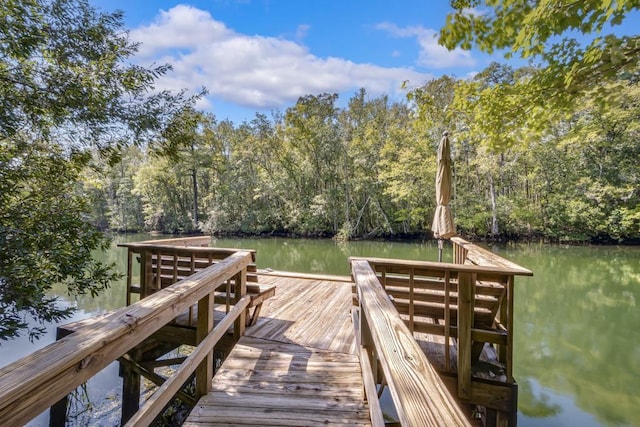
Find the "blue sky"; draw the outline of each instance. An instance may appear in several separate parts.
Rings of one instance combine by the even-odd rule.
[[[450,4],[445,0],[397,0],[393,1],[375,0],[206,0],[193,1],[91,0],[92,4],[105,11],[119,9],[125,12],[125,22],[133,40],[141,41],[142,45],[135,61],[145,66],[167,62],[173,65],[175,71],[157,83],[159,88],[196,90],[204,85],[210,93],[197,107],[214,113],[218,119],[229,118],[235,122],[252,119],[257,111],[268,113],[274,109],[283,111],[300,97],[309,94],[338,93],[343,103],[362,86],[371,97],[388,94],[392,99],[404,99],[405,93],[400,86],[406,79],[410,86],[421,85],[434,76],[452,74],[462,77],[483,69],[491,60],[488,56],[461,51],[449,52],[437,45],[435,34],[444,23]]]
[[[209,95],[199,103],[198,108],[214,113],[218,119],[228,118],[236,122],[250,119],[258,112],[283,111],[300,97],[309,94],[338,93],[343,104],[362,86],[373,97],[385,94],[396,100],[404,99],[405,93],[401,88],[402,81],[408,81],[409,86],[418,86],[432,78],[445,74],[466,77],[485,68],[492,60],[503,61],[502,57],[458,50],[451,52],[437,45],[435,34],[444,23],[450,8],[448,0],[188,0],[182,2],[166,0],[89,0],[104,11],[122,10],[132,39],[143,43],[135,61],[142,65],[171,63],[175,70],[158,82],[157,88],[197,90],[204,86],[209,90]]]

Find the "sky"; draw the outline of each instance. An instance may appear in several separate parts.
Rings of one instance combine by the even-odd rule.
[[[190,0],[179,1],[160,0],[91,0],[92,4],[103,11],[122,10],[131,39],[142,43],[134,62],[146,66],[170,63],[174,70],[158,81],[156,87],[195,92],[205,86],[210,93],[197,104],[198,108],[215,114],[218,119],[230,119],[236,122],[252,119],[257,111],[268,114],[275,110],[284,111],[301,96],[337,92],[343,105],[361,88],[365,88],[370,98],[386,94],[393,100],[405,100],[406,91],[400,87],[405,80],[409,87],[420,86],[432,78],[447,74],[465,77],[485,68],[493,59],[486,55],[458,50],[450,52],[437,44],[436,33],[443,24],[450,7],[447,0]]]
[[[157,82],[157,89],[187,90],[194,93],[204,86],[210,93],[197,104],[198,109],[214,113],[219,120],[230,119],[236,123],[252,119],[256,112],[284,111],[301,96],[325,93],[339,93],[339,104],[346,105],[349,98],[363,87],[371,98],[386,94],[394,101],[405,99],[406,91],[401,88],[405,80],[409,88],[419,86],[431,79],[446,74],[462,78],[469,77],[485,68],[493,61],[504,61],[500,55],[491,56],[474,51],[448,51],[437,44],[436,36],[450,11],[449,0],[182,0],[90,0],[93,5],[104,11],[122,10],[131,39],[142,44],[134,61],[143,66],[171,64],[174,70]]]

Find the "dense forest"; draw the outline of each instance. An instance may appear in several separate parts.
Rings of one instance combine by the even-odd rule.
[[[640,236],[640,85],[629,86],[604,108],[588,95],[578,101],[570,114],[546,115],[544,127],[519,128],[516,142],[512,133],[496,136],[496,143],[474,126],[474,121],[496,121],[504,118],[494,107],[471,101],[476,93],[528,72],[494,64],[470,81],[444,76],[409,91],[408,102],[392,102],[385,96],[370,98],[363,88],[341,108],[336,94],[307,95],[283,113],[257,114],[253,120],[237,124],[189,109],[180,118],[179,135],[173,135],[173,156],[160,155],[142,147],[132,147],[123,152],[121,161],[111,167],[86,169],[80,190],[92,196],[93,222],[104,230],[136,231],[274,234],[333,236],[343,239],[360,237],[428,235],[435,208],[435,158],[437,144],[443,129],[451,134],[455,189],[452,206],[459,232],[467,236],[499,239],[536,238],[566,242],[603,241],[632,241]]]

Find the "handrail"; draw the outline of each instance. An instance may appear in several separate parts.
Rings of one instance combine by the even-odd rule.
[[[443,370],[453,375],[445,380],[452,390],[457,385],[457,397],[464,401],[483,406],[489,411],[497,411],[500,418],[506,416],[510,425],[516,423],[517,386],[513,377],[514,285],[516,276],[533,276],[531,271],[461,238],[453,237],[451,241],[453,246],[453,263],[375,258],[351,257],[350,262],[367,262],[383,290],[411,333],[442,336],[444,344]],[[473,375],[472,365],[477,363],[482,354],[496,357],[496,361],[504,368],[499,378],[491,382],[492,390],[498,391],[495,396],[487,392],[488,383],[481,381]],[[451,339],[456,339],[455,370],[451,366]],[[375,372],[376,360],[371,360]]]
[[[524,276],[533,276],[533,273],[529,270],[519,265],[501,257],[486,249],[465,240],[459,237],[452,237],[451,240],[454,247],[454,253],[464,253],[464,258],[456,262],[461,264],[468,260],[475,265],[480,266],[491,266],[502,267],[514,271],[514,274]]]
[[[491,265],[472,265],[442,262],[436,262],[412,260],[407,260],[386,258],[366,257],[350,257],[349,260],[365,260],[377,265],[400,266],[412,267],[435,271],[444,272],[481,273],[491,274],[491,273],[515,275],[532,276],[532,272],[522,267],[514,268],[505,266]]]
[[[140,251],[149,250],[149,249],[166,251],[166,253],[185,254],[185,255],[193,253],[198,254],[203,254],[216,253],[229,255],[238,252],[250,252],[255,259],[256,250],[252,249],[241,249],[216,247],[196,246],[182,246],[178,245],[153,243],[150,241],[147,243],[126,243],[118,244],[119,247],[125,247]]]
[[[433,367],[429,362],[387,295],[367,260],[350,258],[351,267],[358,294],[360,315],[359,320],[360,343],[367,351],[372,366],[380,364],[390,391],[401,425],[406,426],[471,426]],[[368,400],[377,399],[376,395],[367,395]]]
[[[242,299],[246,292],[246,268],[252,261],[251,254],[243,251],[235,253],[217,263],[134,304],[111,313],[98,320],[90,326],[83,327],[72,334],[0,369],[0,419],[11,425],[20,425],[24,424],[58,401],[112,362],[195,304],[201,307],[212,307],[215,290],[234,276],[239,282],[237,297],[237,311],[233,311],[238,317],[235,323],[236,333],[243,331],[246,299]],[[220,332],[213,329],[213,315],[206,310],[198,311],[207,315],[199,316],[197,333],[201,345],[208,346]],[[198,390],[209,387],[213,369],[202,363],[196,376]],[[212,347],[197,351],[211,354]]]
[[[158,244],[178,246],[208,246],[212,239],[210,235],[205,235],[201,236],[188,236],[173,238],[156,239],[134,242],[131,243],[138,244],[149,244],[153,245]],[[118,246],[125,246],[130,243],[125,243]]]

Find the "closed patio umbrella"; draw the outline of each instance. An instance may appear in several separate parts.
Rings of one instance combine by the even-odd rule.
[[[444,131],[438,147],[437,158],[436,193],[437,207],[435,213],[432,228],[434,235],[438,240],[438,245],[439,251],[438,260],[442,261],[442,255],[443,239],[447,239],[455,235],[456,231],[452,213],[449,207],[451,196],[451,182],[452,182],[450,149],[448,137],[448,132]]]

